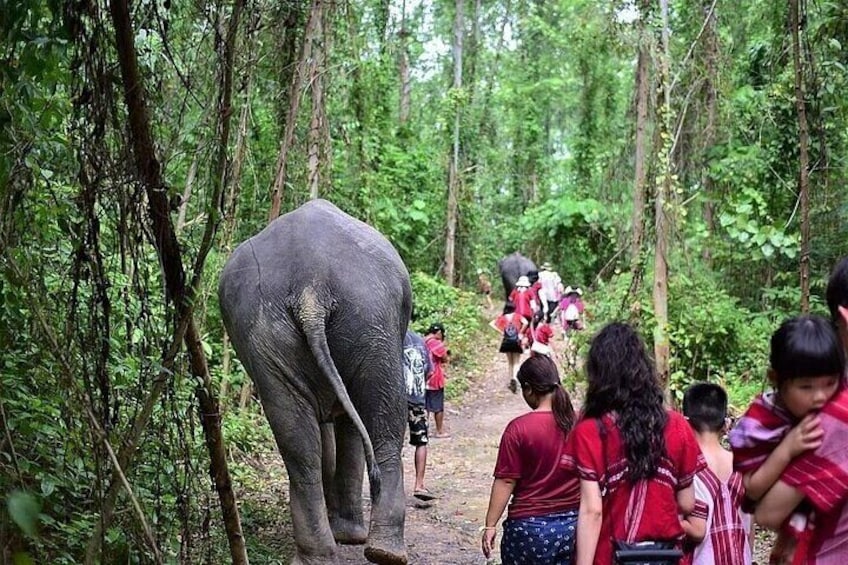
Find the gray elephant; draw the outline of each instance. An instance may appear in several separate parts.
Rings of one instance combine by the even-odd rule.
[[[297,552],[292,563],[322,564],[335,562],[336,543],[366,543],[365,557],[374,563],[405,564],[407,560],[403,536],[405,513],[401,452],[406,422],[406,405],[402,360],[402,343],[411,310],[411,289],[407,270],[395,249],[380,233],[323,200],[314,200],[272,222],[262,232],[239,245],[225,265],[218,288],[224,323],[238,355],[255,385],[289,475],[291,513]],[[367,465],[372,503],[369,529],[365,528],[362,504],[363,471]]]
[[[505,299],[508,303],[510,293],[514,288],[517,281],[520,276],[529,274],[528,272],[536,270],[535,263],[518,252],[515,252],[502,258],[498,263],[498,267],[504,287],[505,295]]]

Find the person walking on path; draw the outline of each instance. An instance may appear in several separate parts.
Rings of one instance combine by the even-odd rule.
[[[558,307],[561,298],[562,284],[561,278],[557,272],[553,271],[550,263],[544,262],[539,273],[539,298],[541,307],[545,317],[545,322],[550,323]]]
[[[583,415],[568,438],[562,464],[565,469],[576,473],[580,480],[580,504],[577,531],[576,565],[612,565],[617,546],[647,541],[654,549],[679,550],[684,534],[680,519],[687,519],[695,507],[693,479],[706,465],[692,430],[683,416],[664,407],[664,395],[653,364],[640,337],[630,325],[611,322],[592,339],[586,364],[587,386]]]
[[[425,386],[425,405],[427,412],[433,414],[436,427],[434,438],[445,438],[450,437],[444,427],[444,392],[446,377],[443,366],[449,359],[449,352],[444,343],[445,335],[445,327],[437,322],[430,325],[424,339],[429,352],[432,369]]]
[[[409,442],[414,448],[414,467],[415,471],[414,496],[419,499],[425,501],[431,500],[435,497],[426,489],[424,482],[427,458],[427,447],[429,442],[428,431],[428,421],[425,405],[425,389],[426,379],[432,370],[429,353],[423,338],[412,330],[407,330],[403,344],[403,355],[405,379],[407,389],[408,421],[410,436]]]
[[[523,348],[521,344],[522,336],[524,334],[527,321],[516,313],[513,304],[506,304],[503,313],[490,322],[490,326],[501,334],[502,338],[498,351],[507,355],[508,385],[513,394],[518,392],[516,373],[518,368],[518,363],[523,352]]]
[[[559,463],[565,449],[567,435],[573,426],[574,412],[570,399],[562,386],[555,363],[547,356],[528,358],[521,366],[517,376],[524,400],[532,411],[514,419],[508,424],[501,438],[481,543],[483,554],[487,559],[491,557],[497,533],[497,524],[509,502],[507,517],[503,524],[503,535],[500,546],[502,565],[563,565],[571,563],[574,548],[579,500],[579,482],[575,474],[562,468]]]
[[[752,516],[741,509],[745,493],[741,474],[733,470],[733,454],[722,445],[721,440],[727,428],[727,394],[721,386],[713,383],[695,383],[685,390],[683,401],[683,412],[694,432],[708,467],[697,473],[694,480],[696,503],[696,512],[702,512],[706,533],[701,543],[684,543],[685,552],[684,563],[695,565],[748,565],[752,564],[751,533]]]
[[[478,286],[478,291],[485,296],[486,304],[489,309],[493,308],[493,304],[491,299],[492,285],[487,275],[482,269],[478,269],[477,274],[478,274],[478,278],[477,282]]]

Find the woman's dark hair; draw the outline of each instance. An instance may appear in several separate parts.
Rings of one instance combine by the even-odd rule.
[[[834,267],[830,275],[826,291],[826,299],[832,320],[835,322],[839,319],[839,306],[848,307],[848,256],[841,259]]]
[[[790,380],[803,377],[813,377],[829,375],[837,375],[842,377],[845,369],[845,354],[842,344],[832,323],[823,317],[816,315],[800,315],[784,321],[771,338],[770,366],[776,375],[776,382],[778,386]]]
[[[726,423],[728,398],[724,389],[719,385],[712,383],[696,383],[687,388],[684,394],[682,407],[684,416],[688,419],[691,426],[698,432],[709,432],[718,433],[722,431]]]
[[[617,415],[617,425],[622,436],[629,470],[629,479],[633,481],[650,478],[656,474],[661,458],[665,453],[664,429],[668,420],[668,416],[663,404],[663,392],[656,375],[654,366],[640,337],[632,327],[623,323],[611,323],[603,328],[592,340],[586,365],[588,380],[584,410],[584,417],[599,418],[614,411]]]
[[[515,306],[512,302],[507,302],[504,306],[502,313],[503,315],[507,315],[515,312]]]
[[[532,356],[522,363],[517,374],[517,378],[522,387],[528,387],[535,393],[539,395],[554,393],[552,400],[552,413],[559,428],[566,434],[571,430],[574,424],[574,410],[570,398],[561,384],[557,366],[548,356]]]

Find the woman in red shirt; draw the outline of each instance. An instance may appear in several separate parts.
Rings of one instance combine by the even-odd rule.
[[[614,541],[633,542],[654,541],[669,549],[678,547],[684,535],[680,521],[693,511],[695,503],[693,477],[706,465],[691,428],[681,414],[664,409],[663,393],[652,362],[640,337],[629,325],[614,322],[602,329],[591,344],[586,366],[588,382],[583,415],[569,437],[562,463],[564,469],[576,472],[580,479],[580,497],[576,565],[609,565],[613,563]]]
[[[567,434],[572,428],[574,417],[571,401],[562,386],[555,363],[546,356],[531,357],[521,365],[517,376],[524,400],[533,411],[512,420],[507,426],[501,439],[482,539],[482,549],[486,558],[490,558],[495,539],[497,523],[509,501],[508,518],[503,524],[503,537],[500,545],[502,565],[556,565],[570,563],[573,555],[579,497],[579,484],[575,474],[560,467],[559,463],[564,452]]]

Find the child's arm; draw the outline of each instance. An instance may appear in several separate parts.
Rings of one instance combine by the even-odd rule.
[[[760,467],[756,470],[743,476],[743,481],[746,491],[746,496],[755,501],[759,501],[777,481],[782,473],[794,457],[810,449],[814,449],[821,445],[823,432],[817,415],[809,414],[790,431]]]
[[[702,500],[698,499],[696,493],[694,508],[691,513],[680,518],[680,523],[687,538],[696,543],[700,543],[706,535],[707,531],[707,520],[709,509],[708,505]]]
[[[772,487],[756,507],[755,516],[756,523],[773,530],[779,529],[786,519],[798,505],[803,501],[805,497],[803,493],[795,488],[787,485],[780,480]]]

